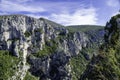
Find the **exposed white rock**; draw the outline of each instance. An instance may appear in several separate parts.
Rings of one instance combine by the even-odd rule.
[[[60,76],[62,72],[63,73],[68,77],[63,78],[66,80],[70,80],[71,70],[71,66],[68,64],[69,58],[75,56],[79,54],[81,49],[84,47],[86,47],[88,42],[89,41],[87,36],[83,33],[81,32],[77,32],[69,36],[72,36],[72,38],[70,38],[68,36],[69,32],[65,28],[60,25],[54,23],[55,24],[51,24],[52,22],[49,21],[44,19],[37,19],[25,16],[19,15],[14,15],[12,16],[3,16],[6,18],[2,19],[2,23],[0,26],[1,30],[0,31],[1,32],[0,37],[1,44],[0,45],[0,49],[5,49],[11,51],[13,51],[13,54],[19,58],[21,58],[21,60],[18,65],[18,69],[15,74],[15,75],[11,77],[11,80],[17,80],[18,76],[20,80],[23,80],[26,74],[26,73],[30,67],[26,64],[27,60],[27,55],[34,53],[36,53],[41,50],[43,49],[46,44],[47,41],[52,41],[50,40],[56,39],[57,51],[53,54],[46,57],[42,59],[43,58],[32,58],[31,61],[34,65],[31,66],[34,66],[33,72],[36,71],[36,72],[42,70],[44,75],[51,77],[52,75],[50,75],[50,70],[55,67],[58,71]],[[59,41],[59,36],[60,38],[61,36],[61,41]],[[63,38],[62,37],[68,37],[68,38],[65,39]],[[53,76],[57,76],[56,72]],[[45,80],[49,80],[51,79],[47,79]],[[55,66],[57,65],[58,67]],[[62,63],[64,64],[61,64]]]

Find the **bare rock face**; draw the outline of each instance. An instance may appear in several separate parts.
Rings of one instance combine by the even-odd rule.
[[[16,80],[19,76],[20,80],[23,80],[28,70],[32,75],[33,75],[40,78],[40,80],[72,80],[71,70],[71,66],[69,63],[70,59],[75,56],[78,55],[83,48],[88,47],[90,44],[92,40],[92,37],[90,40],[86,33],[80,32],[76,32],[72,33],[70,32],[63,26],[43,18],[38,19],[22,15],[10,15],[6,16],[0,16],[0,50],[7,50],[11,52],[12,54],[13,55],[21,59],[20,60],[18,67],[18,71],[14,72],[17,73],[9,79]],[[116,21],[119,23],[119,20]],[[27,64],[25,63],[29,63],[29,65]]]

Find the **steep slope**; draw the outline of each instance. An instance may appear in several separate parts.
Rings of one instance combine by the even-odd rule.
[[[85,68],[87,64],[90,60],[92,56],[97,50],[97,49],[102,42],[104,31],[102,30],[95,30],[96,34],[90,34],[94,31],[87,31],[86,33],[82,32],[71,32],[61,25],[43,18],[38,19],[22,15],[6,15],[4,16],[0,16],[0,51],[1,49],[0,55],[0,63],[1,61],[0,71],[4,70],[6,70],[0,73],[1,74],[0,79],[11,80],[27,80],[28,77],[31,77],[28,79],[33,80],[39,80],[37,79],[44,80],[76,80],[80,77],[77,75],[81,75],[85,69]],[[12,69],[13,73],[14,74],[9,73]],[[4,67],[5,63],[7,63],[6,67]],[[80,60],[77,62],[78,58]],[[8,58],[8,60],[6,59],[4,58]]]
[[[105,30],[105,34],[104,37],[105,43],[101,46],[99,50],[99,54],[97,56],[93,56],[92,60],[91,61],[87,67],[85,71],[81,77],[80,80],[87,80],[85,79],[90,80],[120,80],[120,14],[117,15],[112,17],[110,21],[106,24]]]

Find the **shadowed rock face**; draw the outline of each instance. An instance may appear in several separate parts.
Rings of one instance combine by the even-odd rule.
[[[42,80],[72,80],[73,78],[73,74],[70,72],[74,72],[74,74],[78,74],[76,72],[72,71],[72,69],[71,58],[73,58],[79,55],[85,59],[85,61],[89,61],[91,58],[93,53],[88,53],[87,51],[81,52],[84,49],[88,49],[88,48],[97,50],[98,46],[102,43],[104,31],[102,30],[89,31],[85,33],[83,32],[71,32],[61,25],[48,20],[42,18],[38,19],[33,18],[31,17],[20,15],[11,15],[7,16],[0,16],[0,50],[7,50],[13,53],[11,54],[14,56],[15,56],[20,59],[19,65],[17,65],[18,68],[15,73],[17,73],[15,75],[11,76],[11,78],[9,79],[16,80],[19,78],[22,80],[23,80],[26,75],[26,73],[29,71],[33,77],[34,76],[41,78],[39,79]],[[83,65],[87,63],[84,63],[80,65]],[[91,34],[94,32],[96,34]],[[78,73],[81,74],[82,72]],[[29,64],[29,65],[27,64],[28,62]]]
[[[102,45],[101,46],[99,50],[99,54],[97,56],[93,56],[92,60],[91,61],[88,65],[86,69],[83,74],[82,76],[81,74],[80,80],[119,80],[120,78],[120,49],[119,51],[120,47],[120,14],[117,15],[112,17],[110,21],[106,24],[105,30],[105,34],[104,37],[105,43]]]

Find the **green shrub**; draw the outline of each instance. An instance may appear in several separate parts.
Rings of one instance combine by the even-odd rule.
[[[9,39],[6,41],[10,41],[14,42],[20,40],[19,38],[15,38],[13,39]]]
[[[31,36],[31,33],[28,31],[27,30],[24,34],[26,38],[27,37]]]
[[[7,80],[13,76],[17,68],[16,68],[19,61],[19,59],[17,57],[13,56],[7,51],[0,51],[0,80]]]
[[[78,80],[79,79],[81,74],[83,73],[86,68],[86,65],[88,62],[85,58],[80,52],[78,55],[72,58],[71,57],[70,63],[72,71],[71,73],[72,75],[72,80]]]
[[[69,26],[65,27],[70,31],[68,32],[80,32],[78,31],[82,32],[85,32],[93,30],[97,30],[105,28],[103,27],[105,26],[92,25],[71,25],[73,26]]]
[[[55,52],[57,48],[57,43],[53,40],[45,42],[48,44],[45,44],[43,50],[38,51],[40,52],[34,53],[34,56],[39,57],[47,56]],[[48,45],[49,42],[51,45]]]
[[[38,78],[32,75],[28,72],[27,73],[23,80],[40,80]]]
[[[40,29],[35,29],[34,32],[38,32],[43,33],[43,32],[42,28],[38,28]]]

